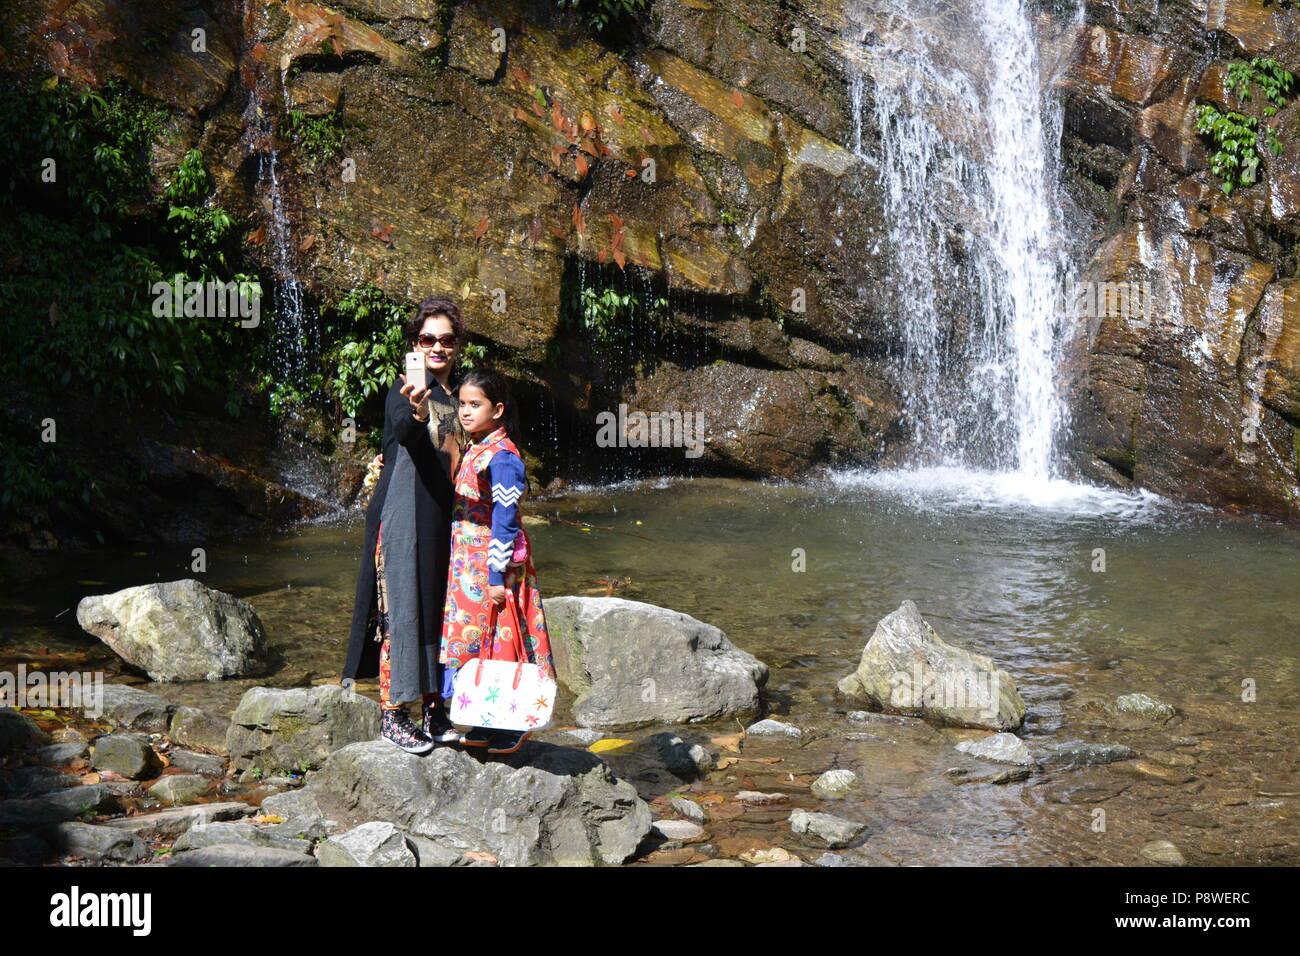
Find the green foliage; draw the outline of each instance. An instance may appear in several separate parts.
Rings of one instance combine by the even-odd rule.
[[[0,175],[8,174],[8,194],[39,190],[65,211],[84,213],[91,222],[93,239],[108,237],[107,219],[127,215],[131,207],[144,199],[150,180],[150,146],[167,117],[166,111],[115,81],[100,90],[76,88],[54,77],[32,88],[13,83],[0,84],[0,167]],[[54,183],[42,181],[43,161],[54,159]]]
[[[1213,174],[1220,179],[1222,192],[1229,195],[1234,189],[1255,183],[1262,152],[1258,147],[1259,132],[1257,118],[1234,112],[1221,113],[1212,104],[1203,104],[1198,107],[1196,115],[1196,130],[1210,138],[1216,149],[1210,159],[1210,167]],[[1280,148],[1274,139],[1270,147],[1280,154]]]
[[[1258,180],[1259,168],[1266,149],[1275,156],[1282,156],[1283,148],[1275,128],[1257,117],[1234,111],[1222,112],[1211,104],[1199,104],[1196,113],[1196,130],[1210,140],[1214,148],[1210,161],[1211,172],[1220,180],[1222,192],[1229,195],[1236,189],[1251,185]],[[1255,91],[1261,92],[1267,103],[1260,111],[1265,120],[1274,116],[1294,90],[1294,76],[1273,59],[1256,57],[1249,62],[1233,61],[1227,68],[1227,87],[1244,103],[1251,101]]]
[[[159,199],[152,195],[151,149],[168,115],[159,105],[118,84],[84,90],[53,78],[40,84],[0,83],[0,177],[8,176],[10,189],[0,192],[0,260],[6,263],[6,280],[0,284],[0,307],[5,317],[5,347],[0,353],[0,377],[17,393],[42,404],[70,391],[89,401],[98,396],[136,402],[172,400],[198,384],[227,394],[227,410],[238,410],[238,384],[230,370],[247,368],[254,333],[240,330],[236,320],[188,318],[155,308],[154,283],[205,277],[225,265],[220,243],[234,228],[226,213],[200,205],[210,185],[198,152],[189,153]],[[73,504],[86,485],[76,463],[35,446],[37,431],[20,422],[0,446],[0,469],[8,494],[0,498],[4,511],[39,522],[47,507],[74,514]]]
[[[231,216],[221,207],[207,208],[200,203],[212,186],[200,150],[194,149],[187,153],[164,192],[164,200],[169,204],[168,223],[177,240],[181,256],[205,278],[214,277],[227,269],[227,263],[223,246],[231,237],[235,224]]]
[[[660,296],[647,308],[636,293],[622,292],[612,287],[597,288],[585,287],[566,303],[566,311],[571,322],[586,330],[599,348],[630,342],[636,314],[641,311],[647,311],[656,319],[662,316],[668,305],[668,301]]]
[[[310,171],[318,171],[342,154],[344,142],[344,131],[340,118],[334,111],[318,117],[310,117],[299,111],[291,111],[285,119],[286,132],[295,145],[300,162]]]
[[[386,389],[403,365],[406,348],[402,333],[402,322],[407,312],[403,307],[387,299],[381,290],[370,283],[350,291],[336,306],[334,311],[345,322],[344,337],[337,346],[332,356],[336,374],[330,385],[331,394],[337,399],[346,414],[354,417],[368,398]]]
[[[1257,87],[1272,105],[1264,108],[1264,116],[1274,116],[1278,110],[1286,105],[1286,99],[1294,89],[1294,76],[1273,59],[1256,57],[1248,63],[1244,61],[1234,61],[1228,65],[1228,88],[1234,92],[1243,100],[1250,100],[1252,96],[1252,86]]]
[[[610,27],[624,25],[649,7],[651,0],[555,0],[558,7],[573,11],[589,26],[600,33]]]
[[[488,351],[485,345],[467,342],[462,345],[460,360],[463,367],[467,369],[472,369],[479,365],[488,365]]]

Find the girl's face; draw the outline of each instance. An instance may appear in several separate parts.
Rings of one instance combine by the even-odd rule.
[[[479,437],[496,429],[502,422],[505,410],[504,404],[500,403],[492,404],[483,390],[474,385],[466,384],[459,388],[459,418],[462,426],[471,437]]]
[[[426,319],[421,328],[415,348],[424,355],[427,370],[436,373],[441,373],[449,370],[459,347],[451,321],[446,316],[438,315]]]

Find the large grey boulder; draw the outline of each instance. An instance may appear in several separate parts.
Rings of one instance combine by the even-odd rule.
[[[1015,730],[1022,724],[1027,710],[1010,675],[988,657],[945,643],[928,624],[912,601],[904,601],[898,609],[881,619],[863,651],[856,671],[838,681],[839,692],[854,698],[864,699],[876,708],[890,713],[917,716],[941,725],[981,728],[1003,731]]]
[[[236,771],[255,768],[265,773],[287,772],[296,773],[319,767],[331,753],[346,745],[378,738],[381,713],[377,702],[337,685],[323,685],[309,688],[277,689],[256,686],[245,693],[231,718],[225,746]]]
[[[547,623],[559,679],[578,697],[573,706],[574,720],[582,726],[626,729],[653,724],[671,724],[709,720],[734,714],[755,717],[760,708],[759,691],[768,678],[768,667],[753,656],[733,646],[720,629],[682,613],[644,603],[615,598],[557,597],[546,600]]]
[[[192,579],[132,587],[111,594],[87,596],[79,603],[76,616],[81,627],[101,640],[129,664],[146,672],[154,681],[213,680],[256,673],[263,668],[266,648],[262,625],[250,604],[222,592],[216,591]]]
[[[514,754],[496,758],[479,757],[455,748],[441,747],[424,756],[409,755],[386,741],[376,740],[351,745],[331,755],[320,771],[310,776],[304,791],[326,815],[351,825],[375,821],[389,822],[408,835],[422,837],[448,848],[491,853],[502,865],[586,865],[621,863],[630,856],[650,830],[651,812],[630,783],[616,778],[600,758],[588,752],[531,741]]]

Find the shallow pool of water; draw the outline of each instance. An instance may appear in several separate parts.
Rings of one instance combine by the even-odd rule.
[[[1295,797],[1279,779],[1294,779],[1300,712],[1300,532],[1228,517],[1143,495],[935,469],[915,472],[841,473],[792,485],[716,480],[643,482],[531,503],[527,513],[549,522],[531,525],[542,595],[606,593],[602,579],[629,579],[617,595],[670,607],[714,624],[772,668],[767,697],[774,715],[807,729],[801,745],[752,741],[761,761],[707,786],[807,787],[799,777],[837,765],[855,768],[870,792],[836,809],[872,822],[869,862],[1142,862],[1136,851],[1148,839],[1173,838],[1201,863],[1296,862]],[[191,574],[191,547],[67,557],[53,579],[3,588],[0,668],[24,660],[121,670],[74,622],[79,597],[148,582],[194,576],[254,603],[279,661],[270,679],[145,686],[174,699],[228,712],[246,687],[261,683],[299,684],[336,678],[346,641],[361,535],[359,519],[346,524],[307,526],[285,536],[207,545],[205,575]],[[1100,736],[1156,755],[1154,768],[1174,768],[1169,779],[1118,764],[1002,786],[957,786],[944,777],[955,741],[978,733],[916,729],[874,737],[844,722],[854,705],[836,697],[835,680],[852,670],[877,621],[909,598],[945,640],[993,656],[1016,680],[1031,712],[1022,734],[1030,743]],[[1182,709],[1169,727],[1117,725],[1091,705],[1125,692],[1146,692]],[[1081,789],[1124,818],[1103,835],[1089,830],[1093,803],[1070,795]],[[1181,812],[1213,826],[1171,825]]]

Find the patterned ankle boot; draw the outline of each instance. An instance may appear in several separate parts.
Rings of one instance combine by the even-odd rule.
[[[423,707],[422,731],[425,736],[436,743],[445,743],[456,742],[460,740],[460,733],[456,731],[449,719],[444,704],[440,701]]]
[[[434,743],[415,726],[405,708],[383,709],[381,721],[381,737],[390,741],[408,753],[423,754],[433,749]]]

